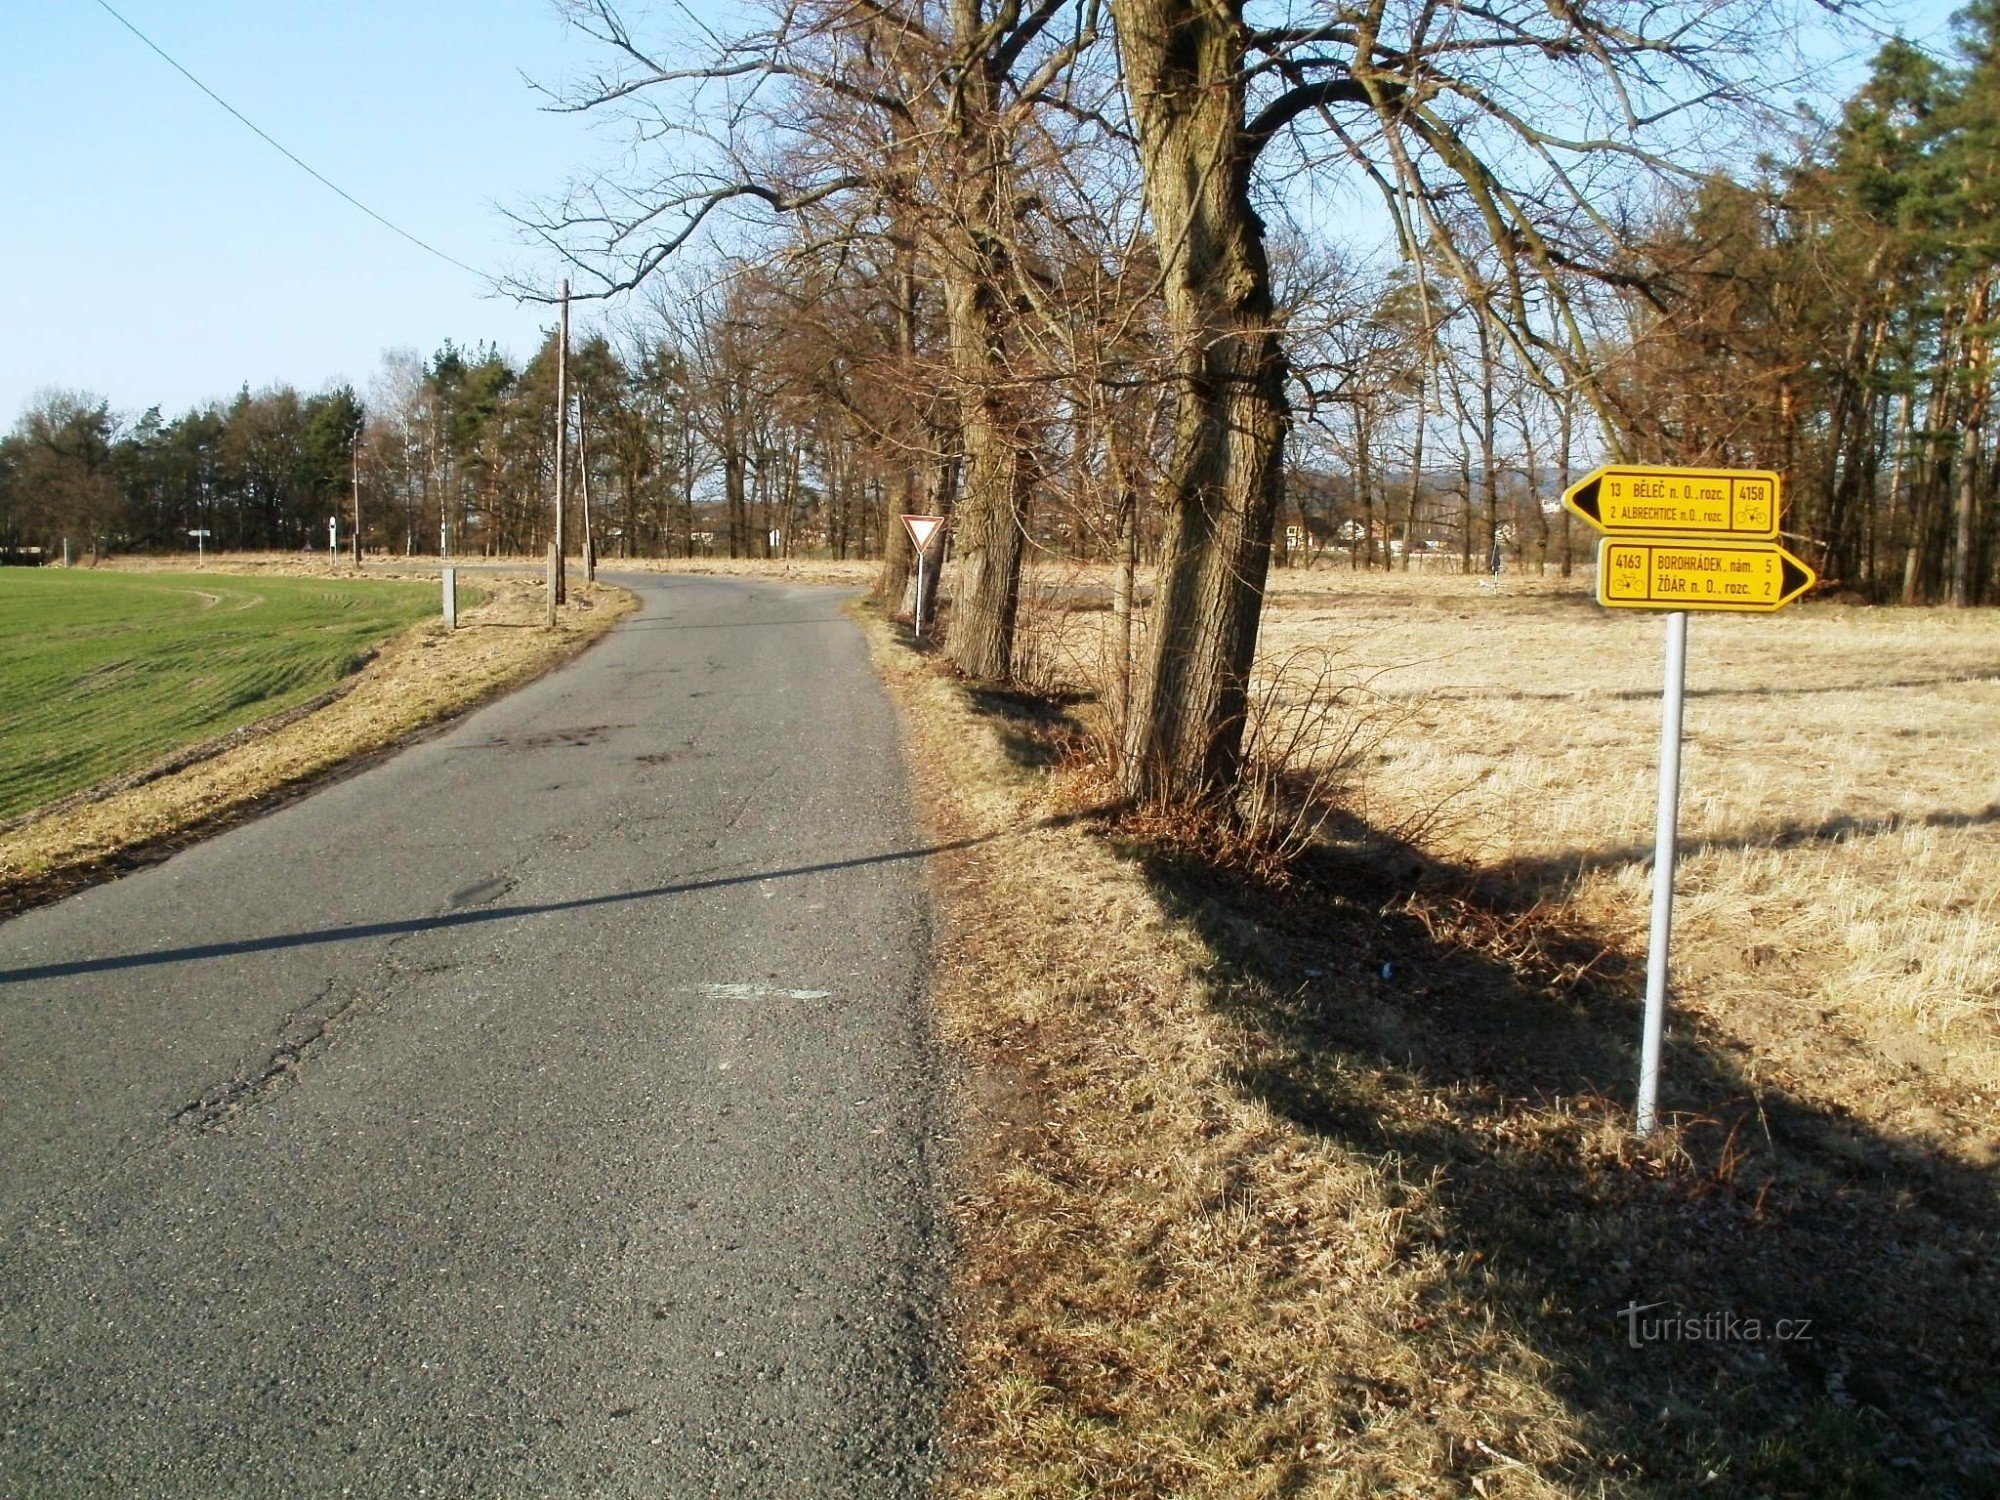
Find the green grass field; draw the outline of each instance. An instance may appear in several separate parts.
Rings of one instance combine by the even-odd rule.
[[[260,720],[310,699],[351,673],[368,649],[436,609],[436,589],[422,584],[270,577],[0,569],[0,819],[11,818],[106,779],[134,771],[185,746]]]

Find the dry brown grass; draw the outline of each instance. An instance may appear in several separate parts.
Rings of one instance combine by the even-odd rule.
[[[553,631],[545,626],[546,590],[531,578],[496,574],[461,580],[461,591],[476,587],[485,597],[460,613],[460,630],[449,633],[435,620],[396,636],[329,699],[173,756],[167,762],[66,801],[0,833],[0,911],[18,911],[150,859],[282,801],[339,769],[396,745],[539,675],[599,637],[638,602],[627,590],[572,582],[571,599]],[[211,559],[209,570],[229,573],[325,573],[327,566],[284,555]],[[413,565],[369,567],[369,577],[436,578],[436,569]]]
[[[1859,1113],[1873,1124],[1989,1166],[1997,1159],[2000,1088],[2000,614],[1819,607],[1768,617],[1703,616],[1691,622],[1675,961],[1679,1004],[1740,1044],[1751,1080]],[[1356,660],[1409,662],[1370,681],[1374,695],[1418,709],[1365,780],[1358,812],[1379,826],[1450,798],[1426,849],[1545,900],[1552,920],[1598,933],[1627,952],[1644,947],[1663,641],[1659,618],[1600,610],[1578,591],[1479,590],[1452,580],[1359,589],[1341,577],[1325,593],[1287,590],[1271,617],[1267,650],[1320,643]]]
[[[1029,729],[1019,713],[995,726],[961,688],[886,643],[880,655],[906,709],[922,799],[940,843],[973,842],[938,862],[943,929],[935,992],[942,1032],[967,1078],[957,1197],[959,1374],[950,1412],[953,1493],[995,1495],[1152,1495],[1365,1494],[1399,1474],[1519,1473],[1473,1444],[1518,1458],[1571,1444],[1559,1406],[1522,1378],[1502,1340],[1474,1336],[1444,1359],[1401,1336],[1436,1294],[1438,1257],[1411,1251],[1403,1187],[1365,1162],[1327,1151],[1231,1083],[1246,1042],[1212,1007],[1215,958],[1196,931],[1165,913],[1140,866],[1122,859],[1075,816],[1089,805],[1090,778],[1025,771],[1008,754]],[[1476,1390],[1478,1411],[1456,1410]]]
[[[969,1076],[959,1218],[962,1376],[952,1409],[953,1491],[981,1495],[1990,1494],[2000,1482],[1993,1287],[1995,758],[2000,619],[1825,609],[1768,620],[1695,621],[1677,1023],[1666,1094],[1676,1127],[1642,1149],[1629,1138],[1659,669],[1657,620],[1608,617],[1552,586],[1281,576],[1265,641],[1273,654],[1310,646],[1391,670],[1366,685],[1391,715],[1363,775],[1348,773],[1348,817],[1279,897],[1130,836],[1068,751],[1089,736],[1056,705],[968,691],[878,636],[909,719],[920,790],[943,843],[979,838],[943,861],[939,1014]],[[1811,1341],[1627,1345],[1618,1309],[1631,1304],[1814,1322]],[[1034,622],[1043,663],[1089,664],[1102,612]]]

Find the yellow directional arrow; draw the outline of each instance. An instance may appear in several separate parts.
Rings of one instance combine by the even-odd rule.
[[[1598,602],[1612,608],[1689,611],[1771,612],[1791,603],[1816,585],[1818,579],[1812,568],[1775,542],[1741,542],[1660,536],[1606,536],[1598,546]]]
[[[1776,472],[1764,471],[1617,465],[1598,468],[1564,493],[1564,505],[1600,530],[1610,533],[1689,534],[1773,539],[1777,536],[1782,484]]]

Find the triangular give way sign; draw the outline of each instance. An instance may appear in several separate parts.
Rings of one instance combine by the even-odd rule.
[[[931,540],[946,521],[943,516],[905,515],[900,516],[918,553],[925,553]]]

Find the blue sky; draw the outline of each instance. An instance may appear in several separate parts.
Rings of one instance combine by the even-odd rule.
[[[364,389],[385,349],[491,339],[518,356],[534,348],[550,310],[491,297],[477,280],[403,242],[331,194],[214,105],[89,0],[0,0],[0,285],[0,428],[43,386],[89,389],[129,412],[157,402],[171,413],[208,398],[284,380],[311,390],[344,378]],[[566,31],[549,0],[354,0],[337,6],[278,0],[111,0],[117,8],[211,87],[313,166],[397,224],[479,268],[547,271],[500,212],[550,190],[613,147],[581,119],[544,113],[520,74],[558,85],[588,65],[593,53]],[[1952,4],[1921,0],[1900,10],[1913,37],[1934,34]]]
[[[89,0],[6,0],[0,7],[0,196],[8,206],[0,251],[0,424],[9,423],[32,391],[49,384],[95,390],[124,410],[160,401],[171,410],[251,384],[288,380],[310,389],[342,377],[366,384],[386,346],[492,339],[521,353],[533,347],[550,311],[484,296],[479,281],[396,238],[312,180],[195,89]],[[536,265],[498,209],[550,189],[607,147],[579,119],[543,113],[520,73],[558,82],[588,60],[545,0],[407,0],[310,6],[277,0],[111,0],[118,9],[218,93],[333,181],[413,233],[479,268]]]

